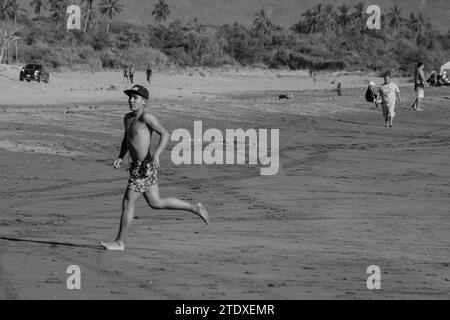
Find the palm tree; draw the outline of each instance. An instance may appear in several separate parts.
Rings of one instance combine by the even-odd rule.
[[[321,17],[321,27],[324,31],[328,32],[334,28],[336,20],[336,13],[333,8],[333,5],[329,4],[327,4],[323,9],[323,11]]]
[[[62,21],[63,23],[66,13],[67,7],[68,7],[70,3],[68,2],[71,0],[49,0],[50,4],[50,5],[51,18],[55,21],[56,21],[56,27],[58,31],[60,27],[62,25],[63,25]]]
[[[10,44],[14,42],[16,43],[16,61],[17,59],[17,41],[21,39],[17,36],[18,30],[16,29],[15,22],[19,11],[22,11],[16,0],[0,0],[0,20],[1,24],[0,33],[0,64],[5,56],[7,56],[10,51]],[[12,28],[10,23],[8,29],[8,19],[13,21]]]
[[[2,61],[6,50],[7,52],[8,50],[9,44],[15,41],[16,43],[21,38],[16,35],[18,31],[15,31],[11,33],[7,33],[5,29],[3,29],[3,31],[1,35],[0,34],[0,38],[2,41],[0,49],[0,65]],[[17,59],[17,50],[16,52],[16,61]]]
[[[15,49],[16,54],[15,56],[17,61],[17,54],[18,50],[17,46],[17,42],[20,38],[15,35],[17,33],[16,26],[16,21],[18,16],[20,12],[25,12],[27,11],[19,6],[17,0],[0,0],[0,19],[2,28],[1,29],[1,36],[2,41],[0,62],[5,54],[6,51],[6,57],[12,56],[10,45],[11,43],[15,43],[16,51]],[[8,20],[12,21],[12,31],[8,32],[5,24]]]
[[[322,23],[323,9],[323,5],[319,3],[314,7],[313,8],[313,12],[314,20],[316,21],[316,25],[315,27],[317,32],[319,28],[320,29]]]
[[[119,0],[102,0],[102,2],[98,5],[99,11],[102,16],[106,16],[107,20],[107,26],[106,30],[107,34],[109,32],[110,24],[114,17],[118,14],[123,10],[123,5],[119,3]]]
[[[46,9],[47,5],[46,0],[33,0],[30,4],[30,6],[34,8],[34,12],[37,16],[38,21],[39,20],[41,15],[41,12]]]
[[[159,0],[159,2],[154,5],[154,9],[152,13],[152,16],[154,16],[156,21],[160,23],[161,24],[165,21],[170,14],[169,6],[168,5],[165,1],[166,0]]]
[[[431,24],[428,18],[427,18],[420,13],[417,17],[412,13],[411,12],[410,17],[408,23],[410,27],[416,34],[416,40],[420,37],[418,36],[423,36]]]
[[[313,9],[309,9],[302,14],[303,17],[305,17],[304,25],[306,34],[307,33],[313,33],[318,32],[322,28],[323,22],[323,5],[321,4],[317,4]]]
[[[10,9],[10,4],[8,0],[0,0],[0,21],[4,22],[8,16],[8,13]]]
[[[401,9],[397,6],[399,5],[392,6],[390,12],[388,12],[387,17],[387,22],[390,28],[392,28],[396,30],[399,29],[402,23],[403,19],[401,16]]]
[[[301,20],[298,24],[298,29],[303,31],[305,33],[310,33],[315,32],[315,28],[317,23],[315,14],[313,10],[312,9],[308,9],[301,15],[306,19],[302,22]]]
[[[353,22],[350,27],[352,31],[360,34],[367,30],[365,18],[367,17],[367,13],[364,11],[365,7],[364,3],[360,2],[357,2],[353,7],[353,11],[351,14],[352,20],[353,18]]]
[[[360,2],[358,2],[353,6],[354,12],[352,13],[352,17],[359,21],[359,22],[363,20],[366,13],[365,14],[364,7],[364,3]]]
[[[262,10],[256,14],[255,13],[255,17],[253,21],[253,25],[255,29],[259,32],[262,32],[262,34],[269,34],[271,33],[273,29],[273,25],[264,9],[260,9]]]
[[[343,31],[348,27],[346,26],[350,25],[352,19],[349,10],[350,12],[350,8],[348,5],[344,4],[337,8],[339,12],[336,19],[338,25],[341,29]]]
[[[86,12],[84,19],[85,22],[84,27],[84,32],[86,32],[90,23],[92,20],[94,16],[93,4],[94,0],[81,0],[80,3],[81,7],[84,3]]]
[[[13,21],[14,25],[15,25],[17,18],[20,12],[24,13],[28,12],[25,9],[21,8],[17,1],[18,0],[8,0],[9,4],[9,7],[8,14],[11,20]]]

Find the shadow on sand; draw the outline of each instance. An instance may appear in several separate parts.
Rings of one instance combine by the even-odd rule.
[[[63,246],[70,247],[83,248],[99,250],[104,250],[103,246],[98,245],[98,246],[93,245],[79,244],[63,242],[48,241],[44,241],[27,239],[14,238],[6,237],[0,237],[0,240],[16,242],[25,242],[29,243],[42,244],[56,246]]]

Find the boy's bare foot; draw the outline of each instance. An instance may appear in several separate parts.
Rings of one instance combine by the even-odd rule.
[[[203,205],[204,204],[198,203],[197,206],[197,214],[204,220],[207,225],[209,225],[209,216],[207,211]]]
[[[114,251],[124,251],[125,247],[124,248],[124,243],[120,241],[104,242],[103,241],[99,243],[107,250]]]

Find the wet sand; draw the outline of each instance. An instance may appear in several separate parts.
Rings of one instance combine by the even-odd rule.
[[[178,211],[152,211],[141,198],[137,203],[135,220],[126,243],[128,249],[123,253],[103,251],[97,242],[114,237],[119,222],[121,201],[128,177],[126,169],[114,170],[111,165],[118,153],[122,134],[122,118],[127,109],[126,100],[120,91],[126,86],[115,79],[115,73],[91,74],[85,88],[72,87],[68,78],[80,83],[84,75],[54,75],[49,85],[16,81],[12,73],[0,80],[0,299],[401,299],[450,299],[450,239],[449,194],[450,88],[430,88],[426,92],[426,111],[418,114],[409,109],[415,94],[404,78],[399,80],[404,101],[398,108],[393,128],[385,128],[381,113],[363,100],[366,77],[320,77],[316,84],[302,74],[194,75],[163,74],[154,78],[150,111],[171,131],[183,127],[192,132],[194,120],[203,120],[203,128],[280,128],[280,170],[276,176],[260,176],[260,166],[240,165],[175,165],[170,161],[171,142],[161,159],[160,188],[162,196],[174,196],[193,202],[202,201],[210,212],[211,225],[207,226],[196,216]],[[377,264],[381,269],[381,290],[368,291],[366,268]],[[77,264],[81,269],[81,290],[68,290],[66,268]],[[344,95],[337,97],[331,81],[343,81]],[[278,100],[278,95],[285,92],[294,94],[292,100]],[[115,85],[115,90],[98,89]]]

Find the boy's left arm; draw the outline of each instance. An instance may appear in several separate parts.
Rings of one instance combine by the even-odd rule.
[[[169,140],[169,136],[170,136],[166,129],[161,125],[155,117],[149,114],[145,114],[143,118],[143,119],[147,126],[148,126],[155,131],[160,135],[160,140],[158,145],[153,156],[153,163],[158,170],[160,168],[159,157],[164,149],[165,149],[167,145]]]

